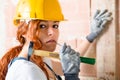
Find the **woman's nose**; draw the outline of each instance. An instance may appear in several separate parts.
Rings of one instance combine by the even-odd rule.
[[[48,28],[48,35],[51,36],[55,33],[54,32],[53,28],[49,27],[51,28]]]

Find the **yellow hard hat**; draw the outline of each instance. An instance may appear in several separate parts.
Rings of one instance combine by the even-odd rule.
[[[64,16],[63,16],[61,8],[59,3],[58,0],[19,0],[16,11],[16,14],[14,18],[14,24],[17,25],[20,21],[21,20],[29,20],[33,19],[46,20],[61,21],[65,20],[64,19]]]

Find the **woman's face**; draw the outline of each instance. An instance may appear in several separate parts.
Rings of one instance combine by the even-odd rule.
[[[59,31],[59,22],[57,21],[40,21],[38,25],[39,31],[39,36],[38,37],[42,44],[42,48],[40,49],[44,50],[49,51],[54,51],[56,47],[57,39],[58,41]]]

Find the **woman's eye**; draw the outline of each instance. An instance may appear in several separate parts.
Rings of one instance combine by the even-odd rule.
[[[42,25],[41,23],[40,28],[45,28],[46,27],[43,23]]]
[[[59,26],[57,25],[53,25],[53,28],[58,29]]]

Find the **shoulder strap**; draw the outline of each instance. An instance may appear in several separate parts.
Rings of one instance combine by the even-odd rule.
[[[12,64],[17,60],[29,60],[27,58],[21,57],[17,57],[13,59],[12,59],[8,65],[8,70]]]
[[[49,70],[54,74],[57,79],[58,80],[62,80],[62,78],[54,72],[52,68],[46,63],[44,61],[44,64],[49,68],[47,69],[51,69]]]

